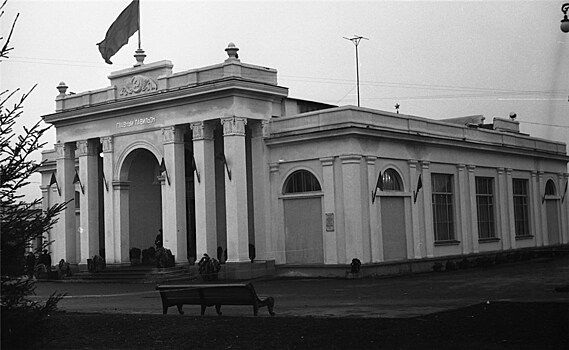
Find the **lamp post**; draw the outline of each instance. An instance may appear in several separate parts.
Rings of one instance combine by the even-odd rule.
[[[560,28],[562,32],[567,33],[569,32],[569,21],[567,13],[568,13],[569,7],[569,3],[564,3],[561,8],[561,10],[564,14],[564,18],[561,21],[561,23]]]
[[[343,38],[353,42],[355,46],[356,62],[356,75],[357,95],[358,107],[360,107],[360,101],[359,80],[359,72],[358,51],[358,46],[362,38],[363,39],[369,40],[369,39],[362,36],[355,36],[351,38],[347,38],[345,37]]]

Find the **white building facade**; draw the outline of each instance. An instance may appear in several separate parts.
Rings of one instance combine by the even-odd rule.
[[[441,121],[350,106],[341,107],[289,98],[287,88],[279,86],[275,69],[242,63],[237,57],[237,48],[231,43],[226,50],[228,58],[220,64],[173,74],[171,61],[142,64],[110,74],[107,88],[69,95],[64,82],[59,85],[55,113],[42,117],[57,129],[55,149],[43,152],[42,187],[45,208],[58,202],[71,201],[48,236],[54,261],[64,260],[83,266],[95,255],[103,255],[108,265],[129,264],[129,249],[151,247],[159,228],[163,230],[164,246],[172,251],[177,264],[187,264],[207,253],[212,257],[225,250],[228,264],[249,262],[254,250],[255,260],[272,261],[278,266],[343,266],[358,257],[364,265],[563,245],[569,243],[569,206],[566,197],[568,155],[564,143],[534,138],[520,132],[517,120],[497,118],[487,125],[480,116]]]

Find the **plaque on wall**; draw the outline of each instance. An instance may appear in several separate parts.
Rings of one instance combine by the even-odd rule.
[[[326,218],[326,231],[329,232],[333,232],[334,230],[334,213],[327,213],[325,214]]]

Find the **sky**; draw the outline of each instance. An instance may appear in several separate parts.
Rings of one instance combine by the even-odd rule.
[[[355,45],[345,38],[364,36],[358,47],[361,106],[392,112],[399,103],[399,113],[435,119],[440,119],[482,114],[490,124],[494,117],[506,117],[515,112],[522,132],[541,138],[569,143],[569,34],[560,31],[562,1],[442,1],[438,2],[422,1],[182,1],[140,0],[141,44],[147,55],[145,63],[166,60],[172,61],[175,72],[221,63],[226,59],[225,49],[230,41],[238,47],[241,62],[278,69],[278,84],[289,89],[289,97],[317,101],[337,105],[357,105]],[[132,66],[137,45],[137,33],[111,60],[113,65],[104,64],[96,45],[104,39],[106,30],[131,0],[85,1],[57,0],[9,0],[0,19],[2,36],[6,38],[16,14],[20,14],[10,43],[14,48],[9,59],[0,62],[0,90],[20,88],[24,91],[37,86],[26,102],[19,126],[35,124],[42,116],[55,112],[56,87],[62,80],[76,93],[107,87],[109,73]],[[25,192],[26,200],[41,197],[38,175]],[[54,147],[55,133],[53,128],[45,135],[46,149]]]

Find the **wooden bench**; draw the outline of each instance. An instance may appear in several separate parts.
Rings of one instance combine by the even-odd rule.
[[[189,305],[201,305],[201,315],[203,316],[207,306],[215,306],[217,314],[221,316],[221,305],[252,305],[254,314],[256,317],[260,307],[267,306],[269,314],[273,316],[274,299],[272,297],[260,298],[256,293],[252,283],[246,284],[198,284],[176,285],[159,285],[155,287],[160,293],[162,301],[163,310],[163,314],[167,314],[167,311],[170,306],[177,306],[179,313],[183,314],[182,308],[184,304]]]

